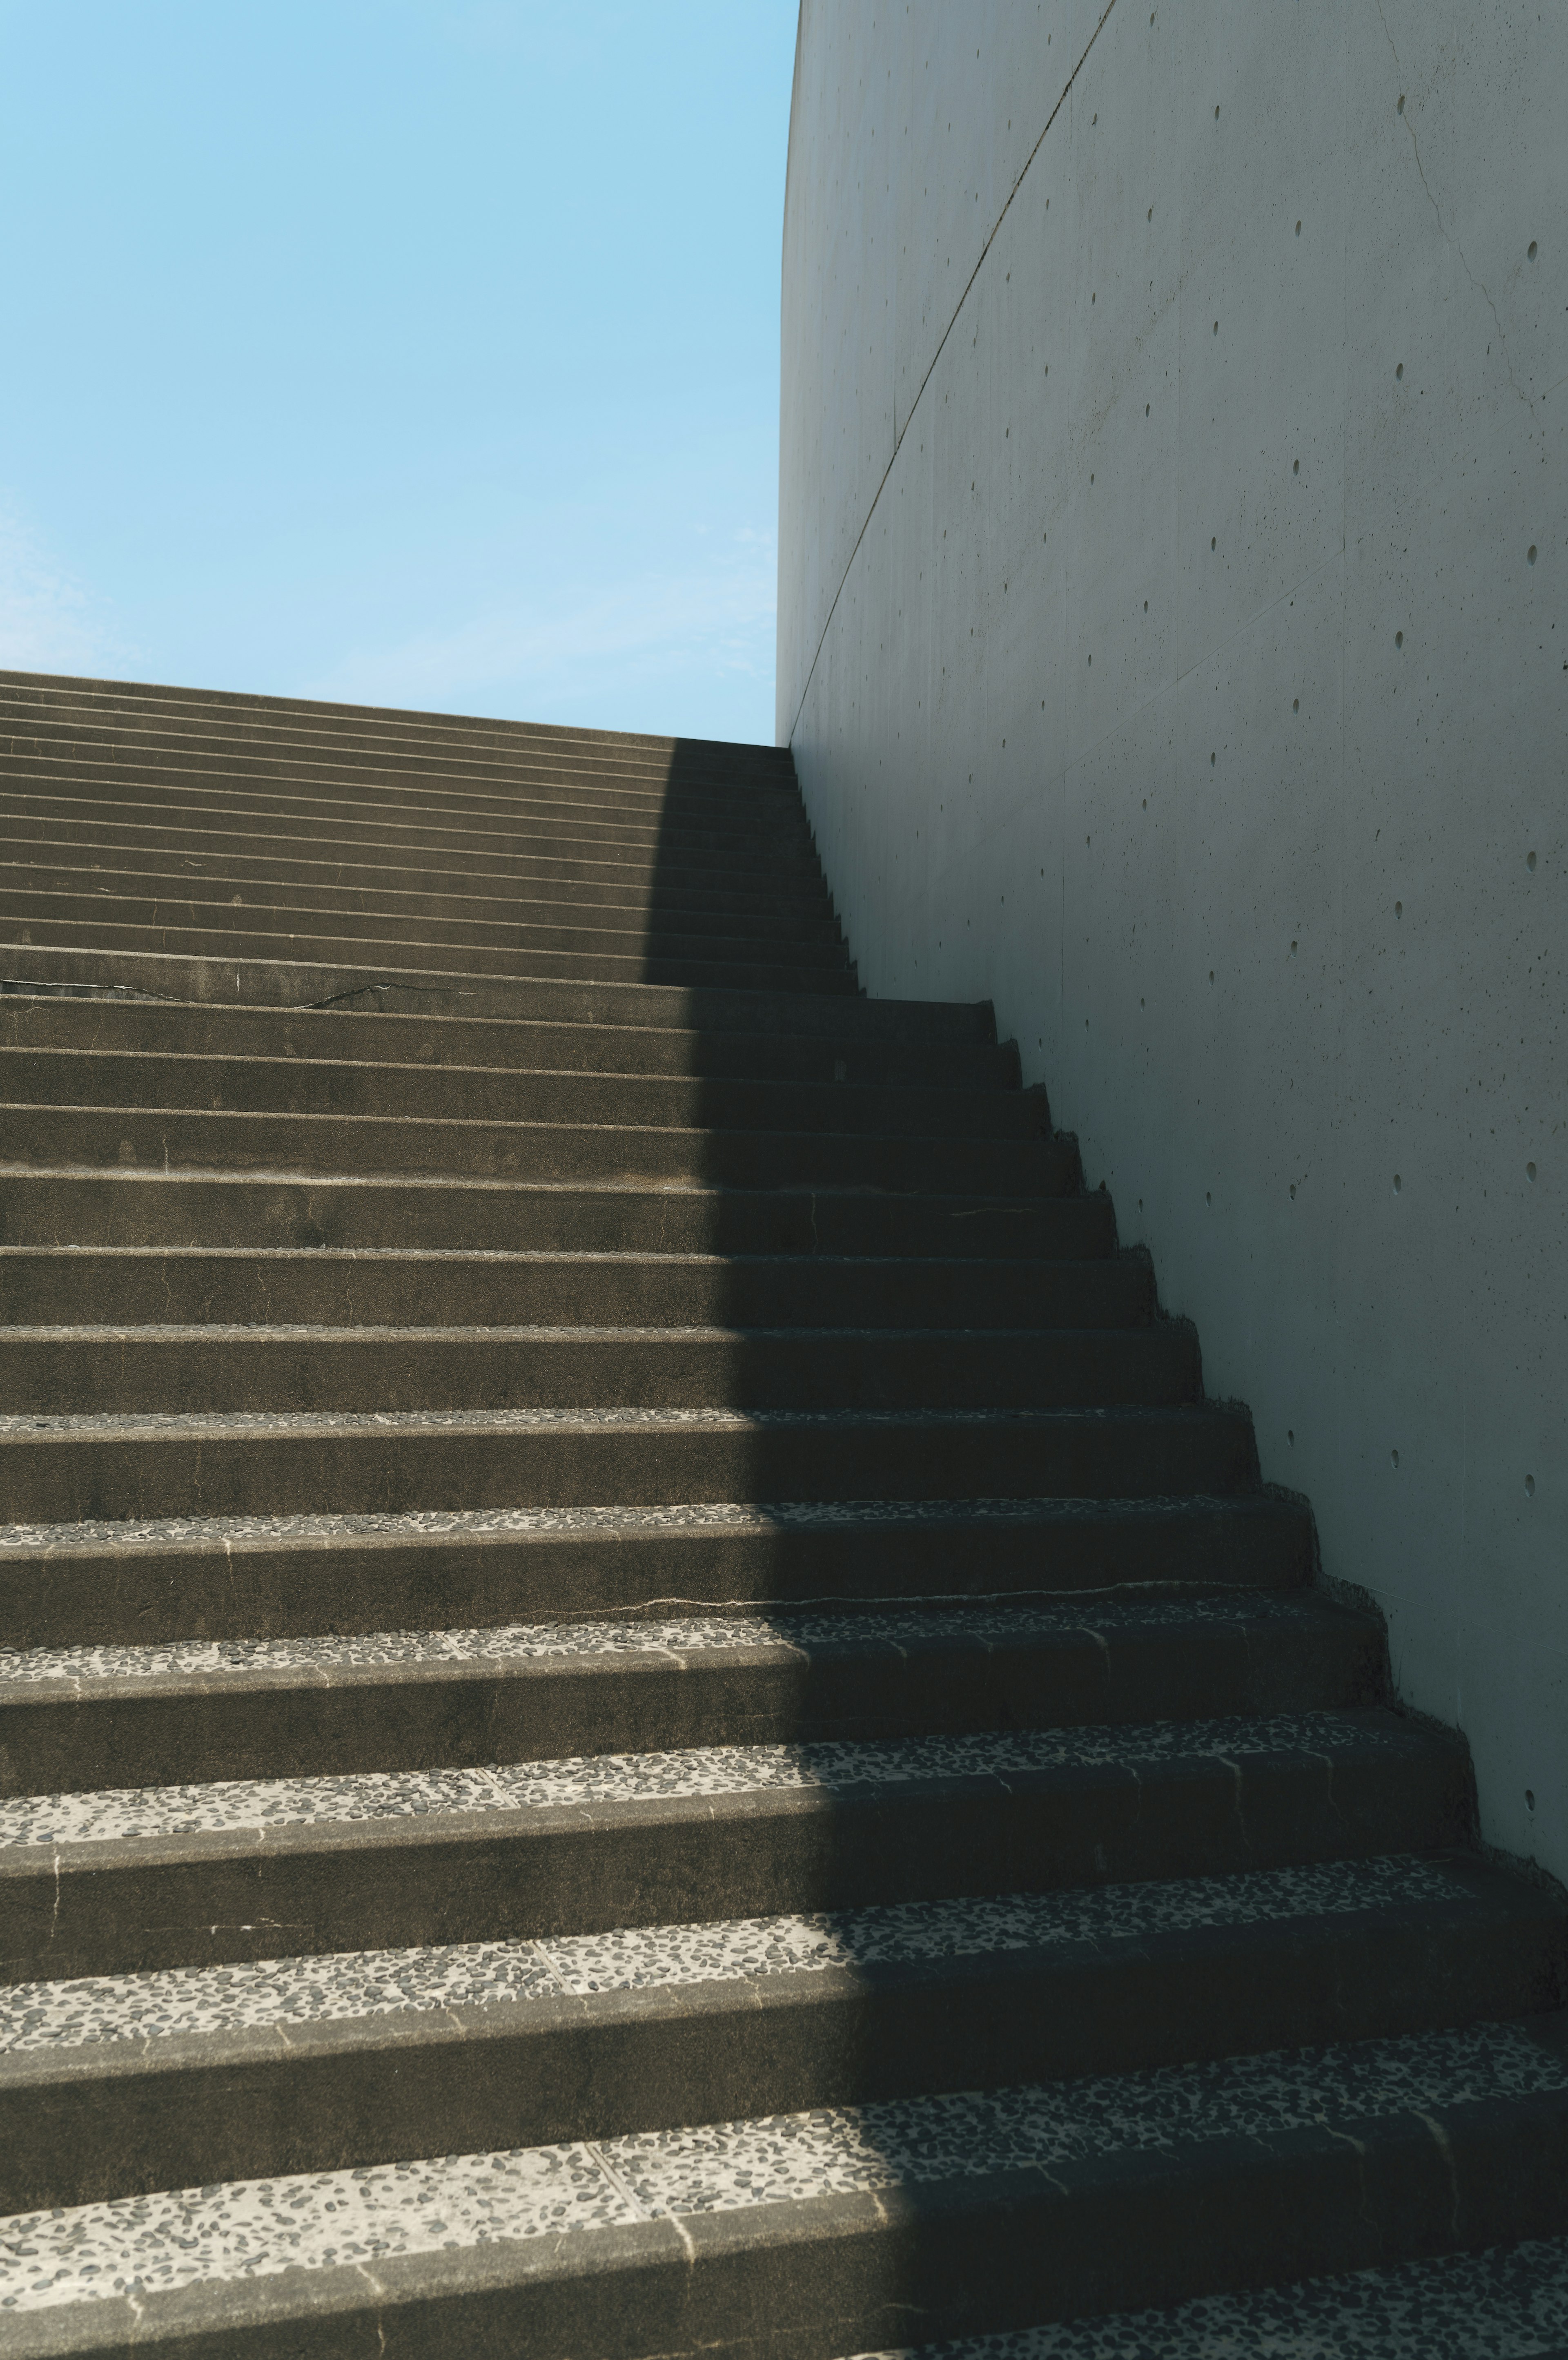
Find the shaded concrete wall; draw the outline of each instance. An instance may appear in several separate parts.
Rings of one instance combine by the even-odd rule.
[[[1568,407],[1568,10],[1474,0],[979,0],[850,6],[804,0],[798,49],[784,245],[779,711],[863,979],[873,993],[993,999],[1132,1240],[1152,1247],[1166,1305],[1199,1321],[1209,1391],[1253,1404],[1265,1477],[1311,1494],[1328,1574],[1368,1588],[1386,1608],[1402,1695],[1470,1733],[1488,1838],[1568,1874],[1568,530],[1563,472]]]

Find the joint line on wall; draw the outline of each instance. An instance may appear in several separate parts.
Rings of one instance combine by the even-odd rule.
[[[1017,177],[985,241],[930,361],[901,429],[895,423],[894,443],[889,458],[867,509],[824,621],[790,726],[789,743],[792,744],[816,669],[844,588],[921,399],[1012,202],[1070,93],[1116,0],[1107,0],[1086,45]]]

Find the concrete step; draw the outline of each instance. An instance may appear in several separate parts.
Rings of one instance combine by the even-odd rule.
[[[474,1018],[622,1024],[885,1042],[996,1043],[991,1003],[882,1001],[843,995],[619,983],[601,978],[586,984],[554,978],[441,977],[397,968],[268,958],[212,960],[188,956],[27,945],[0,942],[0,990],[24,998],[60,992],[143,993],[170,1001],[275,1008],[355,1004],[364,1010]]]
[[[739,788],[721,776],[679,784],[619,770],[545,760],[496,764],[427,752],[356,754],[139,732],[109,737],[75,729],[66,733],[9,733],[0,740],[0,779],[58,782],[110,795],[144,787],[308,804],[312,794],[324,808],[423,811],[484,822],[533,812],[652,830],[664,840],[685,833],[773,840],[794,851],[811,843],[810,829],[798,793]]]
[[[78,1327],[528,1328],[768,1329],[1109,1330],[1146,1327],[1155,1316],[1152,1268],[1145,1257],[1131,1254],[1072,1262],[779,1256],[419,1252],[404,1249],[94,1248],[0,1246],[0,1323],[14,1328],[64,1330]]]
[[[356,1002],[329,1009],[290,1010],[184,1006],[144,1000],[0,995],[0,1040],[13,1048],[81,1050],[222,1058],[256,1056],[376,1065],[484,1067],[498,1071],[681,1076],[704,1080],[745,1080],[919,1089],[931,1093],[1017,1088],[1018,1066],[1016,1045],[862,1039],[846,1029],[842,1035],[704,1032],[688,1026],[416,1015],[363,1010]]]
[[[109,832],[101,842],[85,834],[53,838],[38,825],[0,814],[0,856],[12,869],[78,885],[141,878],[221,889],[225,898],[237,891],[374,892],[400,906],[405,894],[457,913],[508,904],[512,895],[530,900],[563,899],[606,908],[677,909],[714,916],[759,915],[810,926],[836,923],[822,880],[750,880],[709,876],[700,880],[670,881],[655,862],[634,864],[628,876],[616,862],[542,857],[512,863],[447,869],[426,859],[402,866],[371,859],[336,860],[278,854],[256,856],[198,845],[173,851]]]
[[[302,1114],[274,1109],[224,1111],[186,1108],[45,1105],[27,1098],[0,1104],[0,1126],[41,1165],[70,1164],[329,1175],[427,1174],[561,1182],[649,1180],[740,1187],[844,1187],[952,1192],[1007,1197],[1071,1193],[1081,1180],[1074,1144],[1069,1141],[937,1137],[916,1142],[898,1134],[745,1131],[449,1119],[427,1120],[410,1115]]]
[[[691,905],[650,887],[640,890],[547,880],[509,892],[434,890],[413,871],[390,871],[397,884],[350,874],[339,880],[243,879],[216,869],[196,875],[180,864],[121,868],[112,853],[103,862],[8,860],[0,866],[0,902],[12,917],[147,914],[147,922],[198,923],[193,913],[245,908],[255,923],[256,912],[332,912],[336,932],[350,913],[365,928],[390,916],[419,925],[496,930],[539,924],[596,930],[609,938],[621,934],[830,945],[842,950],[842,930],[820,894],[775,909],[762,893],[743,897],[757,906],[742,911],[722,894],[694,890]]]
[[[382,863],[393,853],[416,857],[424,852],[462,854],[483,864],[542,849],[624,859],[678,877],[713,869],[750,876],[821,880],[820,864],[808,838],[774,839],[757,831],[661,827],[622,816],[597,818],[574,810],[565,816],[542,804],[486,816],[412,805],[395,807],[303,792],[293,799],[250,787],[230,791],[178,787],[141,779],[109,781],[76,781],[35,770],[5,778],[5,805],[13,815],[47,821],[57,829],[94,829],[111,824],[198,833],[207,847],[283,844],[301,850],[309,847],[368,847]]]
[[[772,957],[731,954],[718,939],[668,956],[660,945],[622,953],[524,946],[513,948],[414,939],[399,933],[393,919],[381,937],[311,931],[277,932],[247,925],[242,910],[233,924],[194,925],[125,923],[106,916],[76,921],[40,917],[5,920],[5,931],[22,943],[94,950],[116,956],[138,953],[213,960],[278,958],[361,962],[360,982],[369,981],[364,967],[383,960],[407,972],[502,979],[552,979],[691,986],[695,989],[853,994],[856,989],[854,968],[841,959],[826,963],[788,956],[789,945],[761,945]]]
[[[894,1195],[866,1189],[754,1188],[449,1177],[315,1176],[300,1171],[182,1173],[119,1163],[106,1170],[70,1164],[0,1165],[0,1237],[20,1248],[70,1243],[68,1250],[201,1247],[251,1251],[615,1252],[865,1257],[1005,1261],[1013,1266],[1021,1296],[1029,1262],[1058,1262],[1108,1256],[1116,1246],[1112,1201],[1100,1195],[1002,1198],[913,1191]]]
[[[170,733],[216,734],[226,743],[307,742],[327,748],[450,750],[471,748],[479,755],[499,759],[552,759],[602,774],[617,769],[678,783],[713,773],[737,787],[794,789],[793,763],[789,748],[503,721],[495,719],[153,687],[139,683],[63,681],[53,676],[0,673],[0,716],[9,730],[32,726],[58,730],[105,719]]]
[[[279,2180],[234,2183],[20,2216],[5,2224],[0,2284],[16,2360],[180,2347],[294,2359],[365,2349],[408,2355],[523,2352],[549,2360],[590,2351],[605,2360],[700,2352],[771,2360],[808,2352],[876,2352],[1112,2312],[1421,2256],[1417,2295],[1438,2289],[1434,2316],[1411,2319],[1409,2278],[1388,2273],[1386,2316],[1420,2337],[1376,2345],[1378,2355],[1441,2348],[1443,2289],[1475,2285],[1475,2262],[1438,2276],[1432,2258],[1568,2231],[1568,2034],[1559,2015],[953,2095],[937,2094]],[[1050,2355],[1290,2350],[1245,2337],[1269,2313],[1316,2322],[1307,2290],[1236,2298],[1211,2314],[1240,2342],[1097,2343],[1083,2323],[1038,2349]],[[1513,2301],[1462,2302],[1454,2322],[1523,2320],[1531,2342],[1464,2342],[1454,2349],[1551,2352],[1533,2326],[1541,2308],[1516,2286]],[[1030,2351],[1010,2337],[986,2352]]]
[[[821,1614],[979,1601],[992,1607],[1065,1597],[1089,1628],[1124,1590],[1161,1610],[1221,1590],[1260,1598],[1297,1591],[1311,1579],[1313,1531],[1301,1503],[1263,1492],[1145,1501],[1058,1499],[730,1502],[223,1518],[194,1516],[0,1527],[0,1647],[22,1649],[230,1643],[431,1629],[495,1630],[526,1620],[622,1618],[629,1628],[681,1612],[767,1614],[786,1604]]]
[[[0,921],[8,932],[42,925],[236,932],[246,937],[274,933],[289,939],[387,941],[401,927],[419,944],[511,952],[536,948],[603,953],[611,957],[687,958],[808,967],[847,965],[847,956],[833,927],[761,926],[755,934],[731,918],[692,927],[678,917],[652,923],[569,903],[529,903],[491,919],[414,915],[399,908],[351,906],[347,893],[302,903],[243,901],[238,893],[222,900],[76,890],[56,892],[11,890],[0,880]]]
[[[1062,1409],[1195,1403],[1202,1390],[1195,1331],[1182,1322],[1109,1330],[658,1328],[592,1328],[577,1321],[563,1327],[260,1326],[12,1327],[0,1340],[0,1415],[22,1415],[45,1402],[59,1415],[465,1410],[592,1410],[601,1405],[762,1410]]]
[[[0,1980],[20,1983],[388,1947],[538,1939],[615,1928],[1237,1872],[1465,1845],[1473,1831],[1473,1781],[1464,1742],[1369,1708],[1312,1713],[863,1741],[806,1741],[313,1778],[273,1778],[16,1797],[0,1804],[0,1905],[9,1934]]]
[[[0,1794],[13,1796],[267,1777],[315,1777],[827,1738],[864,1740],[984,1731],[1290,1713],[1383,1702],[1388,1688],[1382,1624],[1317,1598],[1219,1591],[1170,1599],[934,1606],[528,1624],[495,1629],[24,1650],[0,1655]]]
[[[164,2189],[725,2123],[746,2104],[778,2113],[998,2088],[1018,2076],[1061,2084],[1064,2105],[1079,2078],[1149,2071],[1290,2047],[1443,2031],[1451,2022],[1503,2021],[1544,2012],[1568,1989],[1568,1932],[1560,1903],[1465,1854],[1392,1857],[1205,1878],[512,1941],[343,1955],[30,1985],[0,1994],[0,2207],[67,2206]]]
[[[315,1029],[316,1056],[238,1054],[211,1055],[185,1052],[0,1045],[0,1098],[7,1104],[49,1107],[176,1108],[443,1120],[623,1126],[906,1138],[917,1153],[930,1139],[1050,1143],[1051,1127],[1045,1092],[880,1087],[853,1082],[798,1083],[741,1078],[520,1069],[497,1065],[463,1065],[424,1059],[357,1061],[342,1054],[331,1026]]]
[[[1250,1419],[1228,1406],[1184,1405],[1083,1410],[728,1411],[699,1408],[68,1415],[42,1413],[0,1416],[0,1491],[18,1525],[105,1520],[581,1507],[616,1502],[664,1504],[743,1500],[1164,1499],[1250,1489],[1258,1471]]]
[[[0,842],[9,858],[48,858],[81,876],[103,868],[245,879],[435,890],[467,896],[573,886],[588,894],[675,902],[684,907],[800,912],[816,918],[831,911],[831,900],[819,869],[728,870],[721,865],[674,865],[647,849],[572,849],[571,846],[535,847],[508,856],[434,846],[407,850],[371,844],[293,846],[286,836],[248,840],[243,831],[205,832],[198,827],[106,817],[93,823],[8,810],[0,814]]]

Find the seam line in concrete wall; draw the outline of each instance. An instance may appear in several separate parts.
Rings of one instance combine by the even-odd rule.
[[[931,357],[901,429],[896,424],[891,453],[865,516],[821,631],[791,721],[789,742],[792,744],[817,666],[844,588],[921,399],[998,232],[1038,153],[1067,99],[1116,1],[1107,0],[1091,35],[995,221]]]

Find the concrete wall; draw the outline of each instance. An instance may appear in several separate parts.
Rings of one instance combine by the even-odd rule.
[[[1252,1404],[1265,1476],[1311,1495],[1328,1574],[1367,1587],[1387,1609],[1401,1693],[1472,1737],[1488,1839],[1568,1874],[1568,9],[1530,0],[803,0],[785,222],[779,710],[863,979],[872,992],[996,1000],[999,1021],[1116,1199],[1123,1238],[1152,1247],[1165,1304],[1200,1323],[1209,1392]]]

